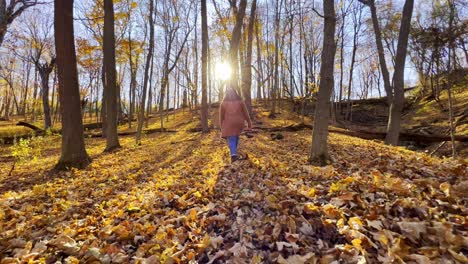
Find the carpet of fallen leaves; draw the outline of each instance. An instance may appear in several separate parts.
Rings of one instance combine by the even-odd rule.
[[[258,133],[252,138],[242,137],[240,149],[247,159],[230,164],[227,147],[216,131],[206,135],[185,132],[181,128],[178,133],[147,135],[142,146],[135,146],[133,137],[121,138],[123,148],[113,153],[102,153],[104,142],[100,139],[87,139],[88,150],[93,158],[93,164],[86,170],[56,173],[49,172],[58,158],[58,138],[52,138],[39,159],[17,166],[11,178],[6,177],[12,165],[6,161],[0,166],[0,263],[186,263],[468,263],[468,221],[467,208],[468,172],[466,160],[438,159],[427,155],[346,136],[331,134],[329,141],[333,165],[321,168],[307,165],[307,157],[311,141],[311,131],[285,132],[283,140],[272,140],[269,133]]]

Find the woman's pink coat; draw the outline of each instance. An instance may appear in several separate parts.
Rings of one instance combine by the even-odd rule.
[[[235,136],[239,136],[243,130],[245,126],[245,121],[247,121],[249,129],[251,126],[251,121],[246,107],[243,101],[239,100],[234,101],[225,101],[221,104],[220,109],[220,119],[221,131],[222,137]]]

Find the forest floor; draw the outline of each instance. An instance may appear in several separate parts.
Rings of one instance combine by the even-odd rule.
[[[96,263],[331,263],[335,260],[347,263],[468,263],[468,216],[467,209],[468,171],[466,159],[443,159],[397,147],[390,147],[377,142],[332,133],[328,139],[333,164],[325,167],[316,167],[306,164],[311,141],[311,131],[282,132],[283,139],[274,140],[269,132],[256,132],[253,138],[241,137],[240,150],[248,158],[230,165],[228,150],[217,131],[206,134],[187,132],[198,125],[198,120],[181,113],[170,124],[177,133],[156,133],[145,135],[141,146],[135,146],[133,137],[120,137],[122,148],[112,153],[103,153],[105,141],[99,138],[86,139],[86,146],[94,162],[86,169],[67,172],[55,172],[51,170],[61,154],[59,136],[49,136],[34,142],[34,146],[21,150],[29,156],[16,163],[11,176],[13,147],[0,147],[0,263],[43,262]],[[258,119],[262,127],[285,125],[297,122],[286,113],[272,120],[267,118],[268,112],[258,111]]]

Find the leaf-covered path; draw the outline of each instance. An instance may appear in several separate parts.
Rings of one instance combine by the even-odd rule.
[[[426,155],[346,136],[331,134],[330,147],[334,165],[321,168],[307,165],[307,155],[310,144],[310,131],[284,132],[282,140],[272,140],[269,134],[259,133],[250,139],[241,137],[241,150],[249,158],[229,165],[227,148],[216,132],[206,135],[185,132],[149,135],[143,141],[143,146],[133,146],[133,138],[123,138],[123,149],[111,154],[101,154],[105,142],[99,139],[91,139],[86,142],[93,159],[92,165],[85,170],[54,174],[48,172],[58,157],[56,138],[44,146],[44,151],[37,161],[19,164],[12,177],[5,177],[11,165],[7,162],[0,164],[0,257],[4,263],[65,261],[71,263],[189,263],[330,263],[338,259],[343,263],[388,263],[393,262],[422,263],[466,263],[468,248],[466,194],[468,183],[466,161],[432,158]]]

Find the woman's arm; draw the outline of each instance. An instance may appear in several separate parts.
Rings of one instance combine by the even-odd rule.
[[[222,124],[224,119],[224,111],[225,113],[223,105],[224,104],[220,104],[219,109],[219,127],[222,128]]]
[[[248,128],[251,129],[252,127],[252,125],[249,113],[245,104],[245,102],[242,102],[242,111],[245,119],[248,123]]]

